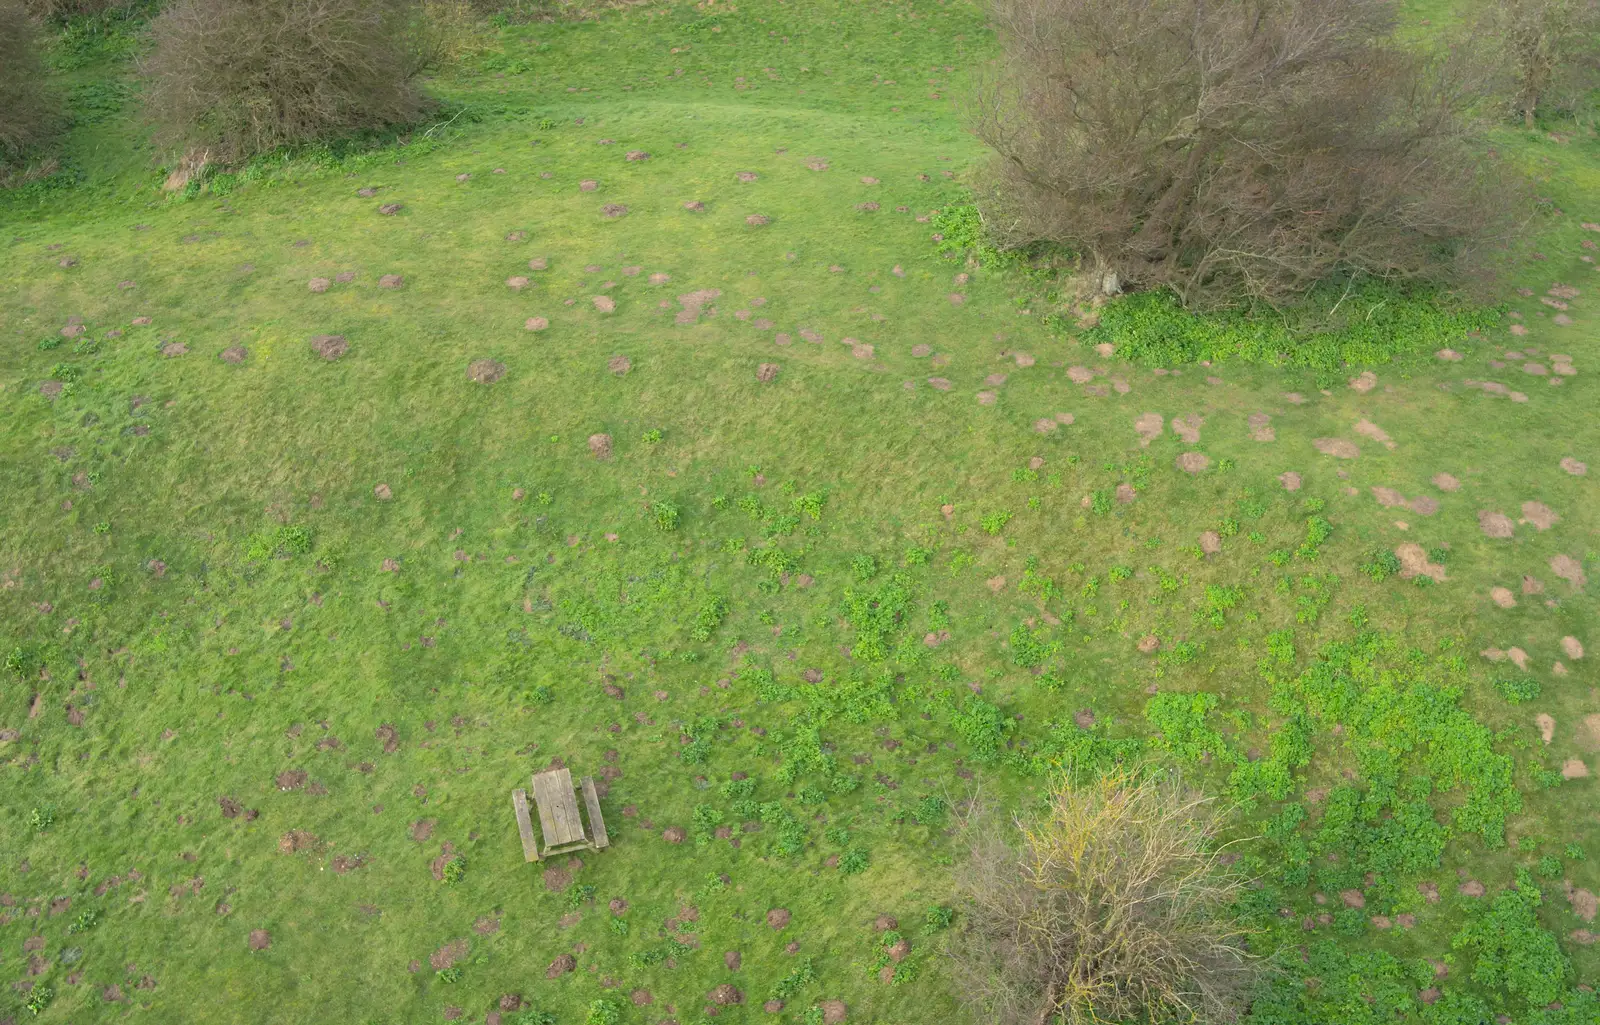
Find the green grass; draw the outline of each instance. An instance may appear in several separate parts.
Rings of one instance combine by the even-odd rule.
[[[171,199],[141,134],[118,47],[66,72],[86,117],[66,145],[76,186],[7,197],[0,260],[1,655],[0,964],[10,972],[0,1020],[112,1021],[136,1006],[170,1022],[483,1020],[507,993],[558,1022],[701,1022],[712,989],[731,983],[745,996],[714,1020],[804,1022],[822,1000],[844,1000],[852,1020],[911,1025],[950,1016],[955,1000],[937,959],[955,861],[948,813],[972,787],[1019,812],[1035,805],[1049,772],[1154,756],[1240,806],[1241,864],[1264,883],[1243,913],[1288,970],[1255,1004],[1254,1022],[1439,1021],[1478,1002],[1519,1022],[1592,1021],[1576,986],[1600,975],[1563,886],[1600,890],[1592,778],[1561,780],[1564,762],[1596,764],[1593,594],[1552,574],[1562,554],[1598,575],[1594,481],[1557,465],[1600,452],[1590,377],[1597,351],[1581,222],[1599,220],[1596,139],[1503,133],[1561,210],[1537,225],[1546,259],[1514,269],[1504,301],[1530,328],[1513,342],[1504,319],[1444,339],[1465,361],[1380,363],[1373,391],[1349,388],[1361,366],[1125,362],[1044,321],[1031,281],[940,252],[933,216],[967,200],[959,178],[983,159],[953,104],[991,47],[979,10],[964,4],[749,2],[724,15],[678,5],[502,31],[493,55],[431,85],[448,103],[437,122],[400,139],[264,157]],[[610,850],[554,863],[571,885],[524,864],[506,793],[558,756],[578,774],[606,776]],[[1512,344],[1575,358],[1563,385],[1488,363]],[[1477,519],[1533,500],[1562,519],[1493,540]],[[1393,549],[1412,542],[1448,575],[1426,586],[1391,571]],[[914,951],[886,983],[878,914],[895,914]],[[1442,1003],[1424,1013],[1425,958],[1451,961]],[[1538,300],[1557,281],[1580,288],[1563,327]],[[1439,501],[1436,515],[1379,505],[1372,487]],[[719,288],[697,323],[677,323],[680,295]],[[1495,895],[1534,868],[1541,904]],[[1515,646],[1531,658],[1527,673],[1478,653]],[[349,340],[337,363],[309,349],[323,333]],[[1526,403],[1465,387],[1463,379],[1501,381]],[[1317,452],[1326,437],[1360,446],[1351,462]],[[492,385],[467,378],[479,358],[505,365]],[[1134,421],[1154,411],[1163,430],[1143,446]],[[1459,871],[1488,888],[1484,899],[1457,896]],[[1552,984],[1566,1017],[1530,1006]],[[1270,413],[1271,443],[1251,438],[1255,413]],[[1175,467],[1191,451],[1211,459],[1196,475]],[[1170,424],[1202,417],[1195,445]],[[562,953],[577,970],[545,978]]]

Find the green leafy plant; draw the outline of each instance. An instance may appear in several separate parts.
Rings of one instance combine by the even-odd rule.
[[[981,517],[979,526],[987,535],[994,536],[1000,534],[1013,515],[1006,511],[995,511]]]
[[[1537,678],[1530,676],[1505,676],[1496,678],[1494,682],[1495,689],[1509,704],[1520,704],[1536,699],[1541,691],[1541,685]]]
[[[1477,983],[1503,990],[1537,1008],[1560,998],[1572,968],[1555,937],[1538,923],[1537,910],[1543,902],[1542,893],[1527,870],[1518,868],[1515,886],[1501,891],[1490,901],[1468,907],[1468,922],[1452,940],[1452,948],[1471,952],[1475,958],[1471,979]]]
[[[679,508],[673,503],[662,500],[658,500],[651,503],[650,510],[653,522],[658,529],[667,532],[677,530],[681,522],[681,514]]]
[[[459,982],[465,972],[461,965],[451,965],[438,971],[436,977],[442,982],[448,984]]]
[[[588,1006],[585,1018],[585,1025],[617,1025],[621,1020],[621,1011],[617,1004],[612,1001],[602,998],[593,1000]]]

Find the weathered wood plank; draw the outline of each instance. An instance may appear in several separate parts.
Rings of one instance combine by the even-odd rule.
[[[545,845],[547,850],[551,847],[574,842],[580,842],[586,839],[580,818],[570,771],[564,768],[541,773],[534,777],[535,796],[545,834]]]
[[[577,803],[575,787],[569,769],[559,769],[560,780],[558,787],[560,798],[559,808],[565,831],[563,842],[581,842],[587,840]]]
[[[558,839],[559,831],[555,816],[555,802],[548,773],[534,774],[531,780],[534,792],[535,803],[546,849],[562,842]]]
[[[609,842],[600,807],[597,793],[592,777],[584,776],[582,780],[582,789],[589,817],[590,832],[596,849],[607,847]]]
[[[536,840],[531,823],[525,790],[519,788],[512,791],[514,809],[526,862],[534,862],[539,860]]]

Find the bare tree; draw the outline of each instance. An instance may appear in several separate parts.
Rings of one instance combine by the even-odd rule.
[[[976,1020],[995,1025],[1070,1025],[1130,1021],[1234,1022],[1257,975],[1258,963],[1243,948],[1244,931],[1228,914],[1244,883],[1220,862],[1217,838],[1223,814],[1207,799],[1186,789],[1177,777],[1120,769],[1089,784],[1055,783],[1047,812],[1006,829],[975,800],[961,826],[970,854],[959,876],[963,925],[948,947],[958,984]]]
[[[1423,55],[1391,42],[1392,3],[1380,0],[991,0],[1004,54],[978,95],[973,113],[977,132],[997,153],[978,202],[992,236],[1004,247],[1051,241],[1084,255],[1100,286],[1169,287],[1189,306],[1292,301],[1332,274],[1349,273],[1446,283],[1460,278],[1489,241],[1508,235],[1500,174],[1471,144],[1475,127],[1468,113],[1484,91],[1483,63],[1458,49]]]
[[[167,145],[226,161],[282,146],[413,121],[433,106],[415,80],[438,56],[438,41],[421,21],[419,4],[410,0],[175,0],[153,23],[155,49],[142,68],[147,82],[147,107],[158,128],[158,138]],[[203,157],[190,157],[188,164],[204,163]]]
[[[1535,117],[1543,104],[1554,98],[1562,101],[1594,85],[1597,78],[1595,60],[1600,22],[1600,3],[1595,0],[1494,0],[1484,8],[1490,36],[1499,41],[1514,82],[1513,107],[1529,130],[1535,127]]]
[[[48,88],[39,52],[37,31],[24,5],[18,0],[0,0],[0,165],[18,161],[54,135],[61,126],[60,112],[56,98]]]

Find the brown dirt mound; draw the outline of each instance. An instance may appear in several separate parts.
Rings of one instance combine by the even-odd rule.
[[[1583,659],[1585,652],[1584,645],[1574,636],[1565,636],[1560,640],[1560,645],[1565,655],[1574,660]]]
[[[1587,464],[1572,457],[1564,457],[1559,464],[1562,470],[1572,475],[1579,476],[1586,475],[1587,469]]]
[[[662,834],[662,838],[669,843],[676,845],[683,843],[687,836],[686,831],[681,827],[676,826],[666,827]]]
[[[553,979],[570,972],[574,971],[577,965],[575,957],[570,954],[563,954],[554,959],[546,969],[546,979]]]
[[[301,851],[315,848],[321,842],[314,834],[301,830],[291,830],[280,837],[278,848],[280,853],[293,854]]]
[[[491,384],[502,378],[506,372],[506,368],[504,364],[491,359],[481,359],[473,361],[469,366],[468,371],[468,378],[477,384]]]
[[[1416,543],[1406,543],[1395,548],[1394,553],[1403,565],[1399,575],[1403,579],[1411,579],[1419,575],[1425,575],[1438,582],[1444,581],[1447,577],[1445,566],[1429,562],[1426,550]]]
[[[785,1005],[784,1001],[777,999],[772,999],[767,1001],[763,1005],[763,1011],[769,1014],[776,1014],[781,1012]]]
[[[1197,474],[1208,468],[1212,464],[1209,456],[1199,452],[1186,452],[1177,457],[1175,464],[1178,469],[1189,474]]]
[[[780,369],[779,365],[772,363],[763,363],[758,366],[757,375],[757,380],[764,383],[774,380],[778,375]]]
[[[1342,459],[1353,459],[1359,457],[1359,450],[1356,445],[1344,439],[1326,438],[1313,439],[1313,445],[1320,453]]]
[[[847,1005],[841,1000],[826,1000],[817,1005],[823,1010],[823,1025],[839,1025],[847,1020]]]
[[[423,819],[412,824],[410,832],[412,840],[416,842],[426,842],[431,836],[436,823],[435,819]]]
[[[628,214],[628,206],[621,204],[605,204],[602,209],[602,214],[608,218],[619,218]]]
[[[1202,552],[1208,555],[1220,553],[1222,549],[1221,536],[1217,531],[1208,531],[1202,532],[1199,538],[1199,544]]]
[[[586,179],[580,182],[580,191],[587,192],[597,191],[599,185],[598,181]]]
[[[310,345],[313,351],[327,361],[334,361],[342,357],[348,350],[348,343],[343,335],[316,335],[310,341]]]
[[[1524,521],[1533,525],[1540,531],[1546,530],[1552,527],[1562,518],[1546,505],[1533,501],[1529,501],[1522,504],[1521,509]]]
[[[1600,907],[1600,902],[1594,893],[1586,889],[1576,888],[1570,880],[1564,883],[1565,893],[1574,914],[1585,922],[1593,922]]]
[[[268,949],[271,944],[271,940],[269,932],[264,929],[257,929],[250,932],[248,939],[248,946],[251,951],[258,951]]]
[[[620,376],[625,375],[631,371],[631,360],[625,356],[619,355],[609,358],[607,365],[609,370],[614,374]]]
[[[1365,419],[1361,419],[1353,427],[1355,433],[1384,445],[1386,448],[1393,449],[1397,447],[1388,434],[1375,424]]]
[[[1371,371],[1365,371],[1356,377],[1349,379],[1348,385],[1351,389],[1363,394],[1371,392],[1378,382],[1377,376]]]
[[[1477,517],[1481,532],[1487,537],[1497,539],[1508,539],[1514,537],[1515,525],[1511,519],[1502,513],[1490,510],[1480,510]]]
[[[392,216],[400,212],[403,208],[403,204],[398,203],[382,204],[378,211],[381,215],[388,216]]]
[[[775,930],[780,930],[784,928],[790,923],[792,916],[788,909],[780,908],[775,908],[768,911],[765,917],[766,923]]]
[[[1585,585],[1586,577],[1580,562],[1572,557],[1564,554],[1553,557],[1548,563],[1556,576],[1569,582],[1574,590],[1582,590]]]
[[[399,747],[398,731],[392,724],[381,724],[375,730],[375,737],[382,745],[383,753],[394,753]]]
[[[285,792],[297,789],[306,783],[308,776],[307,772],[303,770],[286,770],[275,776],[275,782],[279,790]]]
[[[817,157],[808,157],[805,162],[805,166],[809,169],[820,172],[828,170],[829,166],[829,162],[825,159]]]
[[[1145,635],[1138,643],[1137,648],[1142,653],[1148,654],[1157,651],[1160,646],[1159,639],[1154,635]]]
[[[1117,485],[1114,494],[1115,499],[1118,504],[1130,504],[1136,500],[1137,492],[1131,483],[1123,482]]]
[[[169,358],[174,358],[185,354],[189,351],[186,343],[174,341],[163,345],[161,352],[164,357]]]
[[[219,357],[222,361],[234,365],[242,364],[248,356],[248,350],[240,346],[235,346],[225,349]]]
[[[1516,606],[1517,602],[1513,593],[1505,587],[1496,586],[1491,588],[1489,592],[1490,599],[1499,607],[1508,609]]]
[[[394,290],[403,288],[404,280],[403,276],[396,274],[385,274],[380,277],[379,282],[379,286],[384,289]]]
[[[1134,428],[1140,439],[1141,447],[1146,447],[1163,433],[1164,425],[1162,416],[1157,413],[1144,413],[1134,421]],[[1079,368],[1071,368],[1068,375],[1071,375],[1073,369]]]
[[[493,916],[482,916],[475,923],[473,927],[475,932],[481,935],[491,935],[499,931],[501,926],[500,918]]]
[[[613,447],[611,435],[603,433],[598,433],[590,436],[587,443],[592,456],[598,460],[607,460],[611,458]]]
[[[745,219],[745,223],[750,226],[765,226],[771,223],[771,219],[768,216],[756,214],[750,214]]]
[[[315,277],[308,282],[308,289],[314,293],[323,293],[327,291],[332,283],[329,278]]]
[[[542,878],[547,891],[552,892],[563,892],[571,885],[572,879],[571,874],[566,870],[552,867],[544,870]]]
[[[1302,479],[1300,474],[1294,471],[1287,471],[1279,475],[1279,480],[1285,490],[1293,492],[1299,490],[1302,486]]]
[[[630,1000],[636,1006],[648,1006],[653,1004],[654,999],[653,994],[648,990],[643,988],[634,990],[630,994]]]
[[[1564,779],[1574,779],[1587,778],[1590,774],[1588,767],[1581,759],[1571,758],[1564,761],[1561,773]]]
[[[1176,434],[1187,444],[1198,444],[1200,440],[1200,429],[1203,424],[1203,418],[1195,414],[1188,414],[1181,418],[1173,418],[1171,422],[1171,430]]]
[[[1249,415],[1248,422],[1251,438],[1259,442],[1271,442],[1275,440],[1275,429],[1270,426],[1271,415],[1263,413],[1257,413]]]
[[[950,381],[941,377],[931,377],[927,379],[928,385],[938,391],[947,392],[951,390],[952,386]]]
[[[738,1005],[744,1003],[744,994],[732,984],[724,983],[714,988],[707,997],[711,1003],[721,1006]]]
[[[542,331],[548,328],[549,323],[546,317],[533,317],[526,320],[524,326],[526,330],[535,332]]]

